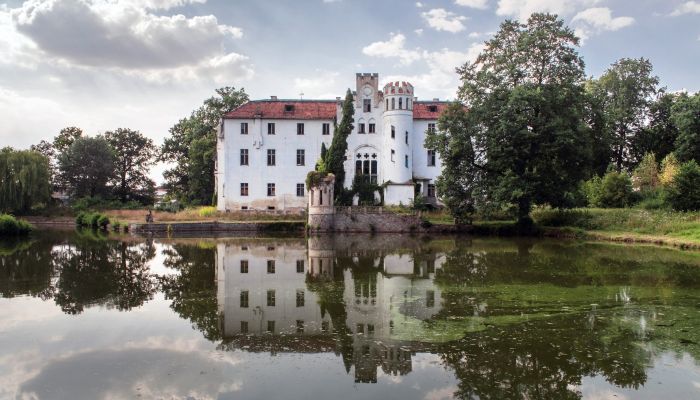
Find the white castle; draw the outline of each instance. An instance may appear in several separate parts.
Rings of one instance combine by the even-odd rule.
[[[277,210],[306,208],[308,203],[308,190],[305,186],[306,174],[312,170],[320,157],[322,144],[330,147],[336,123],[342,118],[342,99],[330,100],[281,100],[274,96],[268,100],[250,101],[225,115],[218,134],[216,179],[217,183],[218,209],[222,211],[249,210]],[[348,139],[345,167],[346,175],[344,185],[349,188],[357,174],[372,182],[384,186],[384,201],[386,205],[410,204],[417,194],[436,204],[435,179],[440,175],[441,167],[439,157],[424,147],[426,131],[435,129],[438,117],[448,104],[437,99],[430,101],[418,101],[414,94],[414,87],[408,82],[389,82],[379,91],[379,74],[357,73],[356,78],[354,128]]]

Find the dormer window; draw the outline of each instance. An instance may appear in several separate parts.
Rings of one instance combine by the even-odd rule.
[[[292,104],[285,104],[284,109],[285,112],[293,112],[294,110],[294,105]]]
[[[429,112],[433,113],[437,112],[437,106],[435,105],[429,105],[428,108]]]

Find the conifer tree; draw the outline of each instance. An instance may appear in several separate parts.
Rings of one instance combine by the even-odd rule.
[[[324,164],[325,168],[325,172],[331,173],[335,175],[335,181],[334,190],[336,203],[341,204],[344,197],[344,188],[345,172],[344,165],[348,145],[347,140],[353,129],[354,115],[353,93],[348,89],[342,107],[342,117],[340,122],[335,128],[333,139],[331,144],[326,154]]]

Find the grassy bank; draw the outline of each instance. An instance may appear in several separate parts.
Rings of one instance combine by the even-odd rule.
[[[154,211],[153,216],[154,222],[205,222],[209,221],[234,222],[254,222],[283,221],[287,222],[294,221],[299,221],[306,222],[306,214],[280,214],[273,212],[258,211],[238,212],[230,212],[226,213],[217,211],[212,207],[199,207],[186,209],[175,213],[160,211]],[[127,223],[144,223],[148,210],[141,210],[102,210],[101,212],[113,220],[118,220]]]
[[[14,217],[10,215],[4,214],[0,214],[0,236],[20,236],[29,234],[33,229],[32,225],[23,220],[19,220]]]

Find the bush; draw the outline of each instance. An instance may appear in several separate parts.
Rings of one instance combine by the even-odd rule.
[[[577,209],[571,209],[567,210],[563,209],[537,209],[532,212],[532,216],[536,223],[543,226],[553,227],[576,226],[574,227],[590,226],[590,223],[593,218],[592,214],[587,210]]]
[[[600,186],[600,191],[598,197],[599,204],[601,207],[612,208],[621,208],[630,204],[632,196],[632,183],[630,178],[628,175],[614,171],[609,171],[602,179]]]
[[[700,210],[700,166],[693,160],[681,165],[669,189],[668,194],[669,202],[674,209],[680,211],[693,211]]]
[[[600,197],[602,182],[602,180],[599,176],[595,176],[589,180],[582,183],[581,189],[587,202],[587,206],[592,207],[600,207]]]
[[[5,214],[0,214],[0,236],[12,236],[25,235],[30,233],[33,229],[32,225],[23,220],[18,220],[11,215]]]
[[[80,212],[76,217],[75,221],[77,226],[84,227],[99,228],[106,229],[110,222],[108,216],[98,213],[94,213]]]
[[[110,221],[108,217],[104,215],[100,214],[98,214],[99,216],[97,220],[97,226],[102,229],[107,229],[107,228],[110,223]]]
[[[210,217],[216,215],[217,211],[215,207],[211,206],[206,206],[208,207],[203,207],[199,208],[198,212],[199,216],[203,218]]]
[[[661,188],[657,188],[656,190],[643,192],[641,194],[641,198],[636,207],[648,210],[654,210],[665,209],[669,208],[666,191]]]

